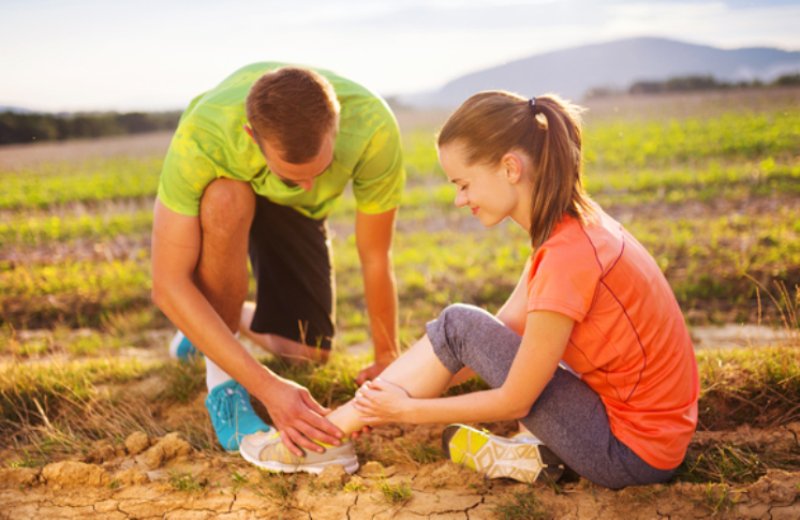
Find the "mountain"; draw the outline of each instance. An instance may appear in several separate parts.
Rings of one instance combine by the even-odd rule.
[[[596,87],[627,88],[631,83],[641,80],[663,80],[671,77],[693,75],[710,75],[719,80],[734,81],[759,79],[769,81],[781,75],[800,71],[800,53],[771,48],[743,48],[730,50],[654,37],[641,37],[576,47],[535,55],[465,75],[450,81],[438,90],[400,97],[400,102],[417,107],[455,106],[477,91],[490,89],[506,89],[525,95],[554,92],[571,99],[578,99],[590,89]]]
[[[0,113],[9,112],[20,114],[31,114],[34,112],[26,108],[14,106],[6,105],[0,105]]]

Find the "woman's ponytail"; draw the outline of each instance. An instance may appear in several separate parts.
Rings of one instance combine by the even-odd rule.
[[[457,140],[466,144],[468,163],[485,162],[495,165],[509,150],[519,149],[528,154],[533,163],[530,238],[533,247],[538,247],[546,240],[565,213],[583,221],[593,213],[593,204],[584,190],[581,181],[582,162],[580,116],[582,109],[551,94],[528,99],[503,91],[489,91],[476,94],[463,103],[450,117],[439,134],[438,147]]]

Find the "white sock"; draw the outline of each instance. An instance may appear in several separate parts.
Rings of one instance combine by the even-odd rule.
[[[210,391],[217,386],[232,380],[231,376],[227,374],[224,370],[207,357],[205,357],[206,371],[206,377],[207,389]],[[238,339],[238,332],[233,335]]]

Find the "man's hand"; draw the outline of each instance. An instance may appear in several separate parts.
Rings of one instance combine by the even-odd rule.
[[[268,398],[263,401],[276,427],[281,433],[282,442],[294,455],[303,456],[302,447],[319,453],[324,452],[323,448],[317,444],[313,440],[321,441],[330,444],[339,445],[343,433],[335,426],[323,417],[331,411],[316,402],[307,389],[289,380],[276,376],[269,386],[268,393]]]
[[[377,361],[361,370],[356,377],[356,383],[360,386],[366,382],[377,378],[383,371],[395,358],[386,361],[380,362]]]

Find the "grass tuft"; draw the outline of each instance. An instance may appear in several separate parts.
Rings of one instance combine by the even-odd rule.
[[[197,492],[202,490],[208,485],[208,481],[204,479],[198,480],[192,473],[173,471],[169,475],[169,483],[176,491],[191,492]]]
[[[678,479],[693,482],[706,482],[723,484],[753,482],[766,473],[766,467],[761,455],[747,447],[723,443],[704,446],[691,445],[686,459],[678,472]]]
[[[711,350],[698,352],[697,356],[701,385],[701,393],[699,405],[699,428],[709,430],[727,429],[745,423],[763,427],[784,424],[800,419],[800,409],[797,405],[800,400],[800,358],[797,347],[782,346],[753,349]]]
[[[413,493],[408,483],[406,482],[401,482],[394,484],[388,482],[384,480],[379,485],[379,489],[387,502],[391,504],[398,504],[406,502],[412,497]]]
[[[515,492],[509,502],[498,504],[494,509],[495,514],[502,520],[543,520],[551,517],[542,506],[536,497],[533,490],[521,492]]]
[[[412,443],[410,446],[404,446],[403,449],[410,459],[417,464],[430,464],[442,460],[444,456],[440,447],[438,446],[432,446],[423,442]]]
[[[183,403],[189,402],[205,389],[205,374],[204,361],[202,356],[195,356],[186,361],[177,361],[168,363],[163,366],[161,373],[164,379],[164,387],[159,397],[172,402]]]

